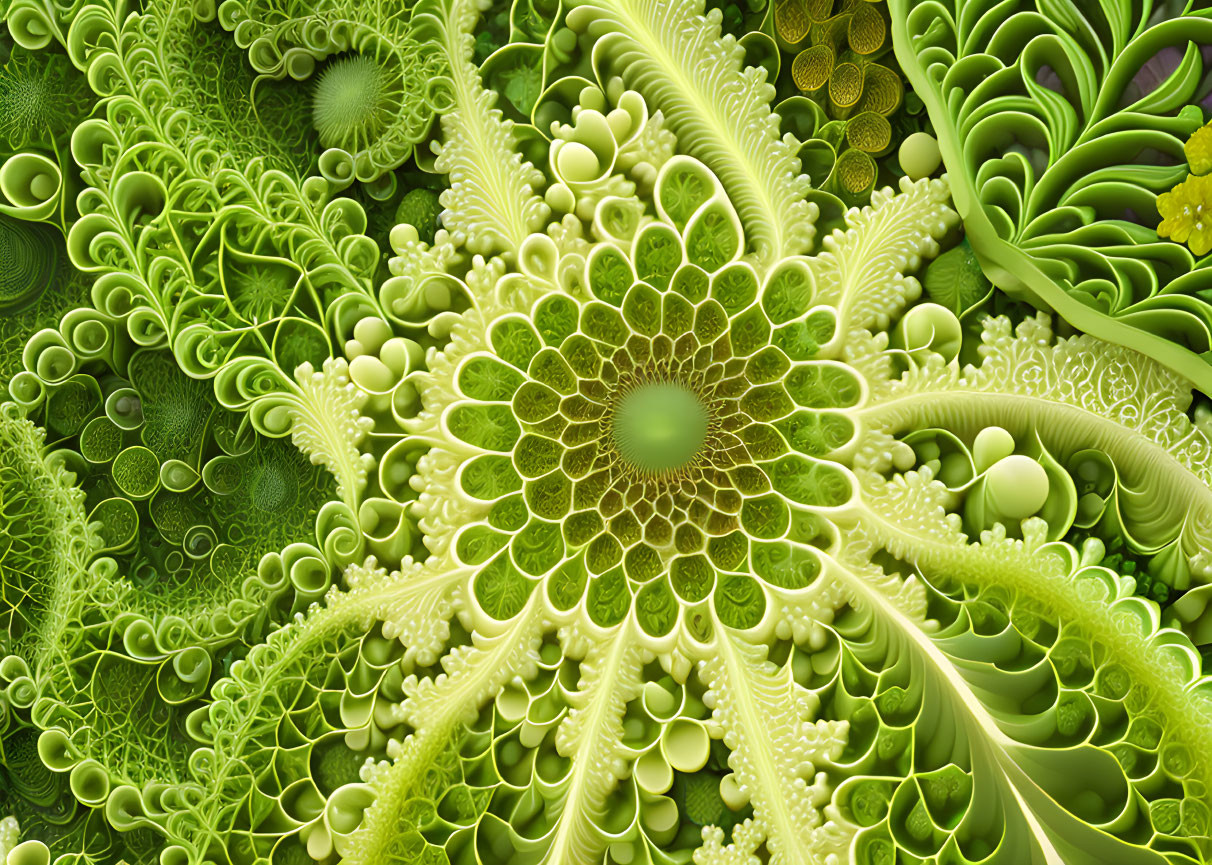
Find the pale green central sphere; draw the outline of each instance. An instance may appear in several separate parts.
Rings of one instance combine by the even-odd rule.
[[[708,410],[693,392],[678,383],[655,382],[636,387],[621,399],[614,416],[612,434],[616,446],[625,460],[641,471],[659,473],[678,469],[689,463],[699,451],[707,436],[709,421]]]

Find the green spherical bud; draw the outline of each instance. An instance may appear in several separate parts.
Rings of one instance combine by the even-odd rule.
[[[956,315],[947,308],[935,303],[921,303],[907,311],[898,325],[894,342],[919,357],[923,351],[930,351],[941,355],[947,363],[957,357],[961,346],[963,333],[961,325]]]
[[[612,434],[615,443],[624,459],[639,471],[658,473],[682,468],[694,458],[706,439],[709,419],[707,409],[693,392],[682,385],[665,382],[654,382],[639,386],[629,392],[621,399],[614,417]]]
[[[977,472],[982,472],[1004,458],[1014,453],[1015,443],[1013,436],[1004,428],[996,426],[983,428],[976,436],[973,443],[973,458]]]
[[[575,182],[592,180],[602,171],[598,158],[588,146],[576,141],[568,141],[559,148],[556,161],[561,177]]]
[[[932,175],[941,165],[941,156],[938,144],[934,137],[924,132],[916,132],[906,138],[901,144],[898,155],[901,168],[912,181]]]
[[[1049,491],[1049,479],[1043,465],[1030,457],[1018,453],[1001,459],[990,468],[986,475],[986,491],[990,502],[999,514],[1009,519],[1020,520],[1035,514],[1046,502]]]

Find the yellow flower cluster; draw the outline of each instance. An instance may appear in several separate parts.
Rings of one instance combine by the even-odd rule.
[[[1191,173],[1169,192],[1158,195],[1157,208],[1162,220],[1157,229],[1159,237],[1168,237],[1179,243],[1186,243],[1195,255],[1202,256],[1212,251],[1212,173],[1212,123],[1197,129],[1183,146]]]
[[[1204,175],[1212,171],[1212,123],[1201,127],[1193,133],[1184,146],[1184,150],[1191,172],[1195,175]]]
[[[1177,242],[1187,243],[1194,255],[1203,256],[1212,250],[1212,175],[1198,176],[1188,175],[1187,179],[1175,186],[1170,192],[1161,194],[1157,200],[1158,211],[1162,218],[1157,230],[1160,237],[1168,237]]]

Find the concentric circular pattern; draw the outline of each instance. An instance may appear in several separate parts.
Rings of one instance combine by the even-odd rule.
[[[477,568],[474,584],[478,604],[494,618],[509,619],[540,582],[555,610],[570,610],[585,596],[589,617],[603,628],[620,623],[634,603],[639,624],[653,638],[671,634],[686,608],[707,601],[730,628],[755,628],[764,616],[763,586],[792,590],[808,585],[820,568],[811,546],[828,533],[818,514],[845,505],[853,494],[850,473],[824,458],[851,440],[855,426],[842,412],[861,397],[860,380],[841,364],[814,359],[818,346],[832,337],[833,311],[812,309],[813,277],[805,261],[787,258],[763,279],[742,259],[740,223],[714,177],[697,161],[680,157],[667,165],[656,186],[663,217],[640,228],[631,238],[597,244],[584,259],[585,299],[547,295],[526,311],[498,316],[485,331],[483,344],[452,368],[457,399],[444,413],[444,428],[478,455],[463,464],[456,480],[469,517],[453,545],[460,564]]]
[[[5,214],[0,214],[0,314],[10,316],[35,303],[50,286],[59,267],[61,254],[53,230],[46,226],[21,221]]]

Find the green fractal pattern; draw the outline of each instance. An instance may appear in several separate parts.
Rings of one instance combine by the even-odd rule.
[[[1212,862],[1212,2],[1147,0],[0,0],[0,722],[0,865],[1194,865]]]

